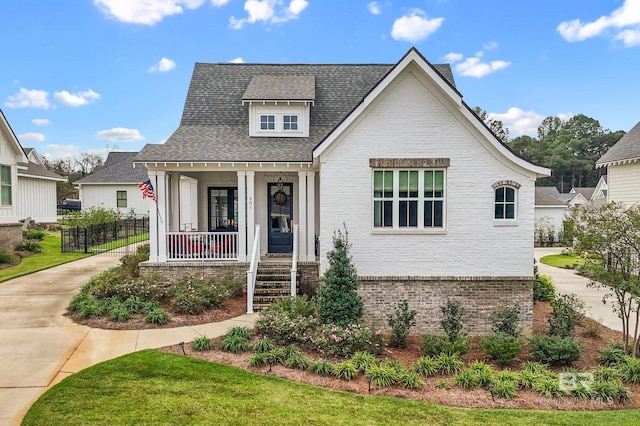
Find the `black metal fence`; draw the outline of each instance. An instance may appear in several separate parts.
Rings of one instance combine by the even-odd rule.
[[[120,255],[128,253],[129,245],[143,241],[148,240],[149,224],[148,218],[142,218],[127,219],[85,227],[81,227],[65,228],[61,229],[61,252],[106,253]]]

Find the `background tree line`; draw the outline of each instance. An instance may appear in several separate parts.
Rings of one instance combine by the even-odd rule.
[[[516,153],[532,162],[552,169],[552,176],[537,180],[537,186],[556,186],[560,192],[567,192],[573,187],[592,187],[596,185],[600,177],[606,170],[595,170],[595,162],[627,132],[620,130],[613,132],[607,129],[603,129],[598,120],[594,119],[583,114],[578,114],[566,120],[556,117],[549,116],[542,121],[537,130],[537,137],[523,135],[510,140],[509,131],[501,121],[491,119],[486,112],[477,106],[474,111],[501,140],[506,143]]]
[[[45,167],[63,177],[67,177],[67,182],[56,182],[57,186],[57,200],[60,201],[66,199],[79,199],[78,189],[75,187],[74,182],[90,174],[105,163],[101,155],[93,153],[82,152],[79,156],[68,159],[50,159],[44,156],[41,157]]]

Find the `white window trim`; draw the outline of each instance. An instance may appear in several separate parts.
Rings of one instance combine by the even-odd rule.
[[[493,222],[494,226],[517,226],[519,222],[519,189],[520,185],[511,182],[498,185],[492,185],[492,208]],[[498,188],[509,188],[514,190],[514,218],[495,218],[495,206],[496,204],[495,195]],[[506,196],[506,190],[505,192],[505,198]]]
[[[254,137],[309,137],[309,123],[310,105],[290,102],[284,103],[257,103],[249,105],[249,136]],[[273,115],[275,119],[275,128],[271,130],[267,129],[261,129],[261,116]],[[297,116],[297,130],[284,130],[284,116]]]
[[[371,188],[370,192],[371,202],[371,230],[372,234],[447,234],[447,177],[446,168],[395,168],[391,169],[383,168],[374,168],[371,172]],[[394,185],[393,189],[392,208],[392,227],[374,226],[375,214],[374,202],[377,197],[373,197],[374,177],[376,171],[392,171]],[[418,171],[418,195],[417,199],[418,203],[417,208],[418,225],[414,227],[408,226],[404,227],[400,227],[399,222],[400,201],[405,201],[416,200],[415,197],[399,198],[399,175],[400,171]],[[426,171],[443,171],[442,221],[443,225],[440,227],[430,226],[424,226],[424,201],[439,200],[439,198],[433,197],[426,198],[424,195],[424,175]]]

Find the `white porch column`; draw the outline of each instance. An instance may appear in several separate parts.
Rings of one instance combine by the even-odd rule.
[[[247,261],[247,235],[246,202],[246,171],[237,171],[238,187],[238,221],[237,225],[238,233],[238,261]]]
[[[175,232],[180,230],[180,176],[177,172],[167,173],[169,177],[168,181],[170,184],[167,189],[167,193],[169,197],[167,200],[168,206],[171,211],[167,214],[165,230]]]
[[[158,256],[157,261],[162,263],[167,262],[167,240],[166,236],[167,204],[167,186],[166,181],[167,177],[165,171],[156,171],[156,181],[153,183],[157,199],[156,208],[157,206],[158,222]]]
[[[146,199],[149,206],[149,237],[150,251],[149,262],[158,262],[158,235],[159,223],[157,206],[155,202],[150,199]],[[156,171],[148,171],[149,180],[155,185],[156,179]]]
[[[307,261],[315,261],[315,219],[316,215],[315,196],[315,171],[307,171],[307,237]]]
[[[246,171],[246,203],[247,201],[246,210],[246,236],[248,251],[247,249],[247,254],[252,253],[253,249],[253,243],[255,236],[255,213],[254,204],[255,192],[254,187],[255,175],[255,171]]]
[[[308,232],[307,227],[307,171],[299,171],[298,174],[299,181],[298,190],[298,215],[297,222],[299,225],[299,233],[298,256],[301,261],[307,261],[307,240],[306,236]]]

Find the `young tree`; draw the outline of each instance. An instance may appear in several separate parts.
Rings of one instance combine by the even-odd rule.
[[[356,270],[348,253],[350,246],[346,229],[344,233],[339,230],[334,234],[333,241],[334,248],[328,253],[329,267],[324,274],[317,292],[317,308],[320,321],[325,324],[334,324],[344,326],[359,322],[363,314],[363,302],[357,292],[359,285]]]
[[[509,128],[505,127],[502,121],[491,118],[489,114],[484,110],[477,106],[472,110],[489,128],[497,137],[505,143],[509,143]]]
[[[598,208],[574,208],[571,215],[574,227],[574,239],[576,248],[588,254],[585,266],[589,275],[595,279],[590,285],[605,288],[609,291],[603,299],[603,303],[613,298],[613,309],[622,320],[623,346],[626,352],[632,349],[632,355],[637,356],[640,343],[640,208],[638,204],[628,207],[613,202]]]

